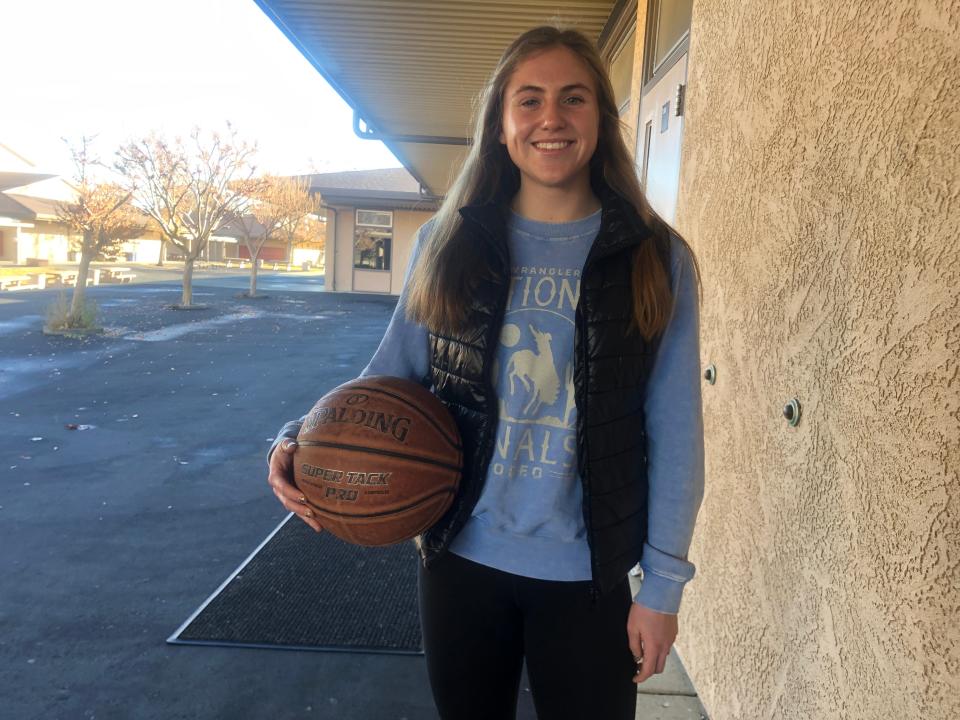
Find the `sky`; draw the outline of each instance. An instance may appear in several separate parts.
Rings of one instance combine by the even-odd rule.
[[[187,136],[195,125],[205,131],[224,130],[229,120],[242,139],[258,144],[257,169],[282,175],[401,166],[382,142],[358,139],[352,131],[352,110],[251,0],[86,0],[33,0],[18,2],[0,1],[0,72],[4,78],[0,106],[0,141],[37,165],[39,170],[70,176],[73,170],[64,137],[74,142],[84,135],[96,135],[94,150],[106,161],[122,142],[156,131],[168,137]]]

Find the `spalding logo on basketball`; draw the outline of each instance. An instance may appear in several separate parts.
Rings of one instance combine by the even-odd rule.
[[[384,546],[410,539],[435,524],[452,503],[459,484],[462,465],[462,447],[456,423],[443,403],[421,385],[406,379],[387,376],[368,376],[347,382],[322,397],[310,411],[297,437],[298,447],[294,455],[294,480],[324,529],[346,541],[363,546]]]

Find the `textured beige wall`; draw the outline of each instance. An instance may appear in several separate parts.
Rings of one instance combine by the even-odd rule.
[[[337,213],[335,233],[334,265],[335,269],[335,285],[326,286],[336,291],[353,291],[354,232],[356,215],[354,206],[336,206]],[[328,272],[325,283],[330,281]]]
[[[643,60],[645,48],[645,29],[647,21],[648,0],[637,0],[637,16],[633,50],[634,54],[633,71],[631,81],[631,99],[629,111],[622,119],[628,148],[633,152],[635,157],[642,155],[643,149],[642,144],[638,147],[637,129],[643,77]]]
[[[707,490],[691,555],[700,572],[685,595],[679,648],[713,720],[775,718],[955,718],[960,712],[960,366],[960,186],[960,72],[960,0],[867,0],[851,1],[696,0],[694,11],[677,225],[696,249],[704,272],[703,360],[718,365],[717,385],[703,385],[707,446]],[[780,409],[794,395],[803,403],[803,419],[797,428],[788,428]]]
[[[392,294],[399,295],[403,287],[404,274],[412,251],[416,241],[416,235],[419,229],[434,213],[430,211],[395,210],[394,219],[394,233],[392,247],[393,256],[391,265],[392,275]]]

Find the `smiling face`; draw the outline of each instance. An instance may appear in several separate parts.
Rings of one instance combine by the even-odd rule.
[[[575,53],[562,45],[531,56],[519,64],[506,85],[503,96],[502,129],[499,140],[505,145],[511,159],[521,172],[521,190],[527,192],[550,188],[589,191],[589,162],[597,146],[599,121],[599,109],[593,76],[587,66]]]

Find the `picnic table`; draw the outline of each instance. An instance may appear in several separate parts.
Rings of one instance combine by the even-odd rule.
[[[46,272],[48,282],[53,282],[63,285],[72,284],[76,284],[79,273],[77,270],[50,270]],[[88,278],[88,285],[90,281]]]
[[[54,284],[62,286],[72,286],[76,284],[79,274],[78,270],[72,269],[64,270],[49,270],[45,271],[48,284]],[[91,269],[88,273],[86,280],[87,285],[95,285],[99,284],[99,271],[96,269]]]
[[[25,273],[21,274],[4,276],[0,277],[0,290],[5,291],[10,291],[32,289],[43,289],[46,285],[46,273]]]
[[[114,267],[105,267],[99,269],[100,279],[105,282],[131,282],[136,276],[129,267]]]

